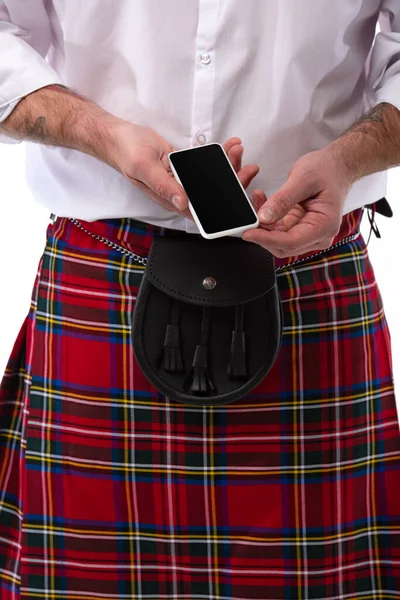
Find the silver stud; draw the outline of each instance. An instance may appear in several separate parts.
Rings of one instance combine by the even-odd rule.
[[[210,290],[214,289],[217,283],[215,279],[212,277],[206,277],[203,281],[203,287],[208,290]]]

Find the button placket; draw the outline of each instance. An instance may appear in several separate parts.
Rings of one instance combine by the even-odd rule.
[[[198,25],[196,37],[194,79],[192,113],[192,128],[191,135],[194,145],[200,144],[204,144],[212,138],[212,120],[214,96],[215,78],[215,47],[220,0],[199,0],[199,12]]]

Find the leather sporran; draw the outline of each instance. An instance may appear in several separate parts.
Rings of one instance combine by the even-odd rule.
[[[163,394],[176,401],[187,404],[214,406],[230,403],[243,397],[258,385],[270,370],[279,352],[282,334],[282,313],[272,254],[259,246],[234,237],[229,237],[207,240],[194,234],[177,233],[154,238],[136,301],[132,325],[132,343],[137,362],[148,380]]]

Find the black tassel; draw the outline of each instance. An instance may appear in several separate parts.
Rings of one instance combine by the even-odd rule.
[[[171,372],[181,372],[183,369],[182,353],[180,343],[179,318],[179,312],[180,304],[178,300],[174,299],[172,301],[172,307],[170,313],[170,322],[167,326],[163,348],[163,365],[165,370]]]
[[[196,347],[192,365],[193,369],[193,378],[191,388],[192,393],[204,394],[211,391],[212,393],[216,389],[209,373],[208,366],[208,349],[207,345],[209,332],[209,314],[207,307],[203,307],[203,311],[201,329],[201,338],[200,343]]]
[[[235,329],[232,333],[231,350],[230,360],[229,361],[226,368],[226,373],[232,378],[247,378],[246,358],[245,339],[245,333],[243,329],[244,304],[240,304],[236,306],[235,319]]]

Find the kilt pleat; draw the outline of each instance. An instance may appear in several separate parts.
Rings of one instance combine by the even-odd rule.
[[[211,408],[176,404],[158,392],[142,374],[134,358],[130,334],[135,301],[145,267],[132,260],[131,252],[146,256],[157,228],[129,219],[111,219],[82,224],[98,238],[89,235],[69,219],[59,217],[47,227],[46,243],[33,288],[29,312],[16,339],[0,387],[0,600],[34,599],[261,600],[363,600],[400,598],[400,432],[394,392],[389,328],[363,236],[277,273],[285,329],[279,356],[268,376],[246,398],[229,405]],[[118,245],[106,245],[98,236],[103,236]],[[360,226],[357,218],[351,222],[354,231]]]

